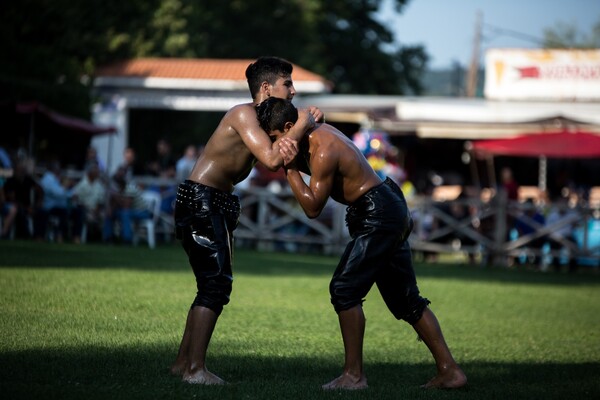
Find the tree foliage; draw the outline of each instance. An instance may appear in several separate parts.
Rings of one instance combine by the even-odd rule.
[[[576,24],[560,22],[553,27],[547,28],[544,31],[544,48],[564,48],[589,49],[600,48],[600,18],[592,28],[591,33],[582,32]]]
[[[63,111],[82,116],[89,115],[91,78],[97,66],[123,59],[138,57],[254,58],[264,55],[278,55],[324,76],[332,82],[336,93],[379,94],[421,93],[420,77],[428,60],[423,47],[395,47],[392,32],[374,18],[383,0],[349,0],[343,1],[311,0],[97,0],[76,1],[68,0],[22,0],[0,2],[0,43],[4,56],[0,64],[0,101],[39,100]],[[410,0],[393,0],[397,12]]]

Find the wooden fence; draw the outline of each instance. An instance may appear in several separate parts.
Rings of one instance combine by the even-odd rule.
[[[426,254],[453,253],[460,252],[487,263],[505,265],[510,258],[526,256],[550,257],[548,256],[584,258],[600,265],[600,248],[590,233],[597,235],[600,228],[600,214],[597,208],[587,207],[565,208],[565,217],[551,224],[541,224],[526,213],[534,206],[527,203],[509,202],[498,195],[488,202],[472,198],[459,199],[451,201],[435,201],[428,197],[421,197],[411,201],[410,208],[416,225],[409,239],[414,252]],[[346,207],[330,200],[321,216],[315,220],[307,218],[287,187],[277,194],[266,189],[253,187],[239,192],[243,211],[235,236],[239,246],[299,252],[313,251],[326,254],[339,255],[349,240],[344,220]],[[518,219],[522,225],[528,226],[532,232],[516,237],[511,227]],[[557,231],[567,226],[577,236],[577,240],[558,235]],[[553,242],[552,250],[547,246],[542,244]]]

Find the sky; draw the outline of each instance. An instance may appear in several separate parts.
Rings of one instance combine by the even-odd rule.
[[[483,24],[480,62],[484,61],[485,50],[491,48],[533,48],[540,47],[530,41],[521,39],[520,35],[542,39],[544,30],[557,25],[557,23],[576,24],[581,32],[590,33],[594,24],[600,20],[600,0],[411,0],[399,15],[391,8],[392,0],[384,0],[383,9],[378,18],[393,31],[397,42],[403,45],[423,45],[430,57],[429,69],[441,69],[450,68],[455,61],[464,66],[469,65],[473,52],[477,12],[480,10]]]

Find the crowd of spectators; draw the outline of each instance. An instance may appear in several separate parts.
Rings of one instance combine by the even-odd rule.
[[[94,146],[87,147],[83,156],[84,163],[81,168],[61,165],[60,160],[50,158],[38,163],[23,153],[0,147],[0,239],[31,239],[39,241],[67,242],[80,243],[88,241],[102,241],[108,243],[131,243],[135,221],[151,217],[151,212],[142,194],[146,190],[160,193],[162,200],[161,209],[167,221],[173,211],[173,202],[177,184],[188,177],[202,148],[192,145],[186,146],[179,158],[173,154],[168,139],[162,138],[156,143],[156,153],[150,161],[140,162],[134,148],[128,146],[123,153],[123,162],[115,168],[112,174]]]
[[[150,211],[141,195],[143,191],[157,191],[162,198],[161,213],[166,222],[170,223],[177,184],[188,177],[203,147],[187,145],[177,157],[167,139],[160,139],[156,144],[156,154],[151,162],[141,162],[137,158],[135,149],[129,147],[124,150],[123,161],[112,175],[92,145],[86,149],[85,164],[76,175],[66,173],[58,160],[51,160],[37,167],[31,159],[0,148],[0,232],[2,238],[30,238],[36,240],[77,243],[94,240],[110,243],[131,243],[135,221],[149,217]],[[551,200],[544,198],[523,198],[519,186],[510,168],[502,168],[493,197],[484,200],[494,207],[495,197],[506,196],[505,229],[507,242],[529,237],[522,246],[528,250],[525,256],[510,258],[510,265],[528,264],[540,269],[548,264],[558,271],[565,265],[573,272],[577,267],[577,257],[572,256],[573,250],[581,246],[581,229],[589,229],[578,225],[576,201],[560,196]],[[417,193],[402,165],[402,155],[382,132],[360,131],[352,138],[377,173],[394,179],[402,188],[416,223],[414,233],[419,240],[449,245],[455,250],[484,247],[469,230],[493,240],[498,220],[483,217],[484,207],[473,206],[474,196],[463,186],[451,201],[433,202],[436,210],[414,207],[415,198],[435,200],[433,191]],[[245,187],[264,187],[279,196],[287,184],[282,171],[272,172],[258,164],[247,179],[236,187],[237,194],[243,195]],[[279,228],[282,235],[311,235],[311,228],[295,220]],[[282,242],[275,247],[285,251],[296,251],[298,247]],[[257,210],[250,206],[244,209],[245,215],[252,219]],[[436,250],[424,252],[430,260],[436,260]],[[469,261],[474,263],[476,251],[468,251]],[[289,204],[293,209],[297,204],[290,195]],[[332,217],[332,213],[324,212],[324,219]],[[547,226],[556,228],[539,234]],[[438,181],[431,186],[434,190]]]

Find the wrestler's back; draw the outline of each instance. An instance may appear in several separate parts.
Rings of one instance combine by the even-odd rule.
[[[255,163],[256,159],[248,149],[239,134],[232,126],[233,119],[237,117],[235,108],[226,114],[206,144],[202,153],[198,159],[188,179],[227,192],[232,192],[235,185],[247,177]]]
[[[349,138],[335,128],[327,124],[322,124],[315,130],[311,134],[309,139],[311,156],[312,158],[312,154],[321,152],[336,162],[336,168],[334,180],[330,196],[336,201],[346,205],[351,204],[370,189],[382,183],[382,181],[372,168],[362,153]]]

